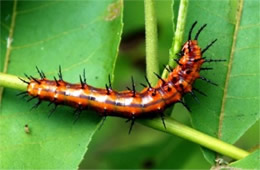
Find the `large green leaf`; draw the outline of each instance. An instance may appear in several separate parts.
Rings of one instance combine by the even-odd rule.
[[[217,87],[198,80],[194,86],[206,93],[209,97],[199,97],[200,105],[190,98],[186,98],[192,110],[192,122],[194,127],[199,130],[232,144],[236,142],[259,118],[259,42],[259,26],[259,5],[258,1],[190,1],[188,13],[188,21],[186,29],[187,35],[192,23],[197,20],[199,23],[194,32],[201,26],[206,23],[208,24],[205,30],[200,34],[199,41],[200,46],[203,48],[214,39],[218,37],[218,41],[206,52],[204,56],[209,59],[226,59],[227,61],[223,63],[216,63],[204,64],[204,67],[214,67],[214,71],[201,72],[201,75],[217,83]],[[203,149],[207,160],[214,164],[215,153]]]
[[[122,28],[122,9],[123,3],[119,0],[107,0],[102,2],[92,1],[42,1],[38,2],[28,1],[18,1],[17,4],[12,1],[7,1],[1,2],[1,50],[1,65],[3,65],[4,57],[6,53],[6,38],[9,37],[9,30],[13,29],[14,33],[12,38],[13,40],[10,50],[10,59],[8,67],[8,73],[21,76],[25,73],[38,77],[35,67],[36,65],[42,69],[50,79],[57,73],[58,65],[61,65],[64,79],[71,82],[79,82],[78,78],[83,69],[86,69],[87,82],[93,86],[103,87],[107,80],[108,74],[113,74]],[[5,89],[2,99],[2,105],[0,117],[0,161],[0,168],[71,168],[76,169],[82,159],[93,134],[97,128],[100,118],[94,113],[84,111],[81,115],[80,119],[73,125],[73,110],[66,107],[58,107],[54,114],[48,119],[49,109],[46,103],[42,104],[37,110],[30,110],[32,103],[28,103],[23,99],[15,97],[18,91],[10,89]],[[29,125],[30,133],[24,132],[24,125]],[[16,15],[13,28],[11,26],[12,15]]]

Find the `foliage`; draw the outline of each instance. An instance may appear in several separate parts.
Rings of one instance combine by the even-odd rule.
[[[1,2],[1,55],[0,59],[1,71],[6,67],[5,62],[8,57],[8,73],[22,77],[24,72],[37,77],[36,64],[50,78],[57,74],[58,66],[61,65],[65,80],[72,82],[78,82],[78,75],[86,68],[87,82],[93,86],[104,87],[108,74],[114,75],[115,89],[120,89],[130,84],[131,74],[135,77],[136,82],[143,82],[145,73],[144,27],[144,4],[140,1],[129,1],[107,0],[102,2],[94,1],[5,1]],[[12,89],[5,88],[2,98],[0,118],[0,168],[67,168],[71,169],[82,168],[208,168],[215,163],[216,156],[221,156],[212,151],[202,148],[203,157],[198,146],[191,142],[137,125],[135,126],[131,135],[127,135],[128,125],[123,124],[121,119],[112,118],[107,120],[101,130],[97,131],[101,117],[90,111],[84,112],[78,121],[73,125],[73,110],[66,107],[59,107],[49,119],[47,115],[49,108],[46,103],[41,105],[37,110],[30,110],[33,104],[29,104],[24,100],[14,96],[19,92]],[[185,100],[192,109],[191,118],[183,107],[177,104],[166,112],[172,112],[172,117],[185,124],[190,125],[189,120],[192,119],[191,127],[231,144],[235,144],[247,150],[259,142],[259,66],[259,47],[257,43],[259,35],[259,4],[256,0],[250,1],[189,1],[187,18],[185,21],[184,42],[191,24],[197,19],[199,26],[208,23],[207,28],[202,32],[199,41],[202,48],[214,39],[218,37],[218,42],[208,50],[205,57],[215,59],[227,59],[227,63],[210,63],[214,70],[201,74],[220,85],[215,88],[203,82],[196,82],[195,86],[206,93],[208,97],[198,96],[200,103],[196,103],[190,96],[186,96]],[[156,1],[155,5],[158,24],[158,46],[159,66],[163,72],[162,64],[167,64],[175,29],[178,25],[177,20],[180,1]],[[250,155],[229,165],[238,168],[257,168],[258,164],[249,164],[253,161],[258,160],[259,150]],[[27,123],[31,133],[25,133],[24,128]],[[10,48],[8,44],[8,36],[12,42]],[[121,44],[119,48],[122,30],[123,32]],[[14,32],[10,38],[10,30]],[[120,51],[118,61],[116,55]]]

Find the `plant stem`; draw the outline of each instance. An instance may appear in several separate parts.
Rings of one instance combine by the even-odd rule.
[[[170,50],[170,54],[169,65],[173,67],[176,63],[172,60],[178,57],[177,56],[176,54],[180,51],[182,45],[185,28],[187,14],[188,6],[188,0],[181,0],[180,3],[179,12],[178,14],[177,25],[174,37],[173,38],[172,48]]]
[[[9,31],[9,34],[7,40],[7,47],[5,55],[4,63],[3,67],[3,71],[1,68],[0,71],[1,71],[5,73],[7,72],[8,66],[10,59],[11,52],[12,48],[12,44],[13,40],[14,30],[16,18],[17,12],[17,0],[14,0],[13,5],[13,11],[12,16],[11,23]],[[0,106],[1,108],[2,100],[2,96],[4,89],[5,88],[0,87]]]
[[[144,0],[145,14],[145,22],[146,42],[146,68],[147,76],[152,85],[155,85],[157,81],[156,75],[155,77],[153,73],[154,72],[159,73],[158,61],[157,52],[158,48],[157,29],[157,25],[154,7],[154,1],[152,0]]]
[[[177,25],[176,29],[174,34],[172,46],[169,53],[170,53],[168,65],[174,68],[176,65],[176,64],[174,60],[175,59],[179,57],[176,54],[180,51],[183,40],[184,31],[186,22],[186,19],[188,7],[188,0],[181,0],[180,3],[178,14],[177,22],[176,26]],[[163,78],[166,78],[167,76],[167,71],[165,68],[162,75]],[[172,20],[174,23],[174,16]]]
[[[166,132],[170,134],[173,134],[188,140],[201,145],[202,146],[222,154],[230,157],[234,159],[241,159],[249,155],[249,153],[243,150],[225,142],[198,131],[175,121],[169,117],[166,117],[165,120],[166,126],[167,128],[165,129],[160,119],[159,118],[150,120],[149,119],[141,120],[139,122],[145,125],[161,131]]]
[[[19,80],[17,76],[6,74],[0,72],[0,86],[5,87],[11,88],[19,90],[26,90],[26,84],[21,81],[22,80]]]

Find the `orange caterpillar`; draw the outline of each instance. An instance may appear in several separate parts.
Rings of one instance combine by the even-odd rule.
[[[109,79],[109,85],[104,89],[93,87],[86,83],[85,72],[83,72],[83,79],[80,75],[80,84],[71,84],[62,80],[61,68],[59,67],[58,81],[54,76],[54,80],[47,80],[43,72],[36,67],[41,78],[37,79],[31,76],[26,76],[29,81],[19,78],[24,82],[28,84],[26,92],[22,92],[21,94],[27,94],[33,97],[28,100],[29,101],[37,97],[39,99],[37,104],[33,108],[38,107],[42,100],[49,101],[55,104],[55,108],[51,111],[50,116],[58,105],[67,105],[76,108],[77,119],[83,109],[91,109],[97,111],[103,116],[105,121],[106,116],[114,116],[126,118],[132,121],[129,133],[130,133],[135,120],[138,118],[142,118],[153,117],[159,115],[162,119],[165,129],[164,116],[163,112],[166,108],[178,102],[181,103],[189,110],[185,103],[183,101],[183,95],[190,92],[194,98],[197,99],[193,92],[194,91],[204,94],[197,89],[192,87],[195,80],[199,79],[204,80],[216,86],[216,84],[199,75],[201,70],[209,70],[212,68],[201,68],[202,64],[206,62],[215,62],[226,61],[224,60],[207,60],[201,56],[211,46],[215,43],[217,39],[210,43],[205,49],[201,50],[197,40],[201,32],[206,26],[206,24],[201,27],[192,41],[191,37],[192,31],[197,22],[195,22],[190,29],[188,41],[184,44],[180,53],[180,59],[176,61],[178,65],[175,69],[173,69],[166,67],[169,72],[167,79],[162,79],[159,75],[155,73],[159,80],[156,86],[152,87],[145,76],[148,86],[144,88],[141,92],[136,92],[134,82],[132,77],[132,89],[119,92],[112,89],[110,78]]]

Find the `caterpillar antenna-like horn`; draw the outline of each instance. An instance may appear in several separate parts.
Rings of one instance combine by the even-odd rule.
[[[194,28],[197,23],[197,21],[195,21],[191,27],[190,31],[189,32],[188,40],[189,40],[193,39],[191,38],[192,34],[192,32]]]
[[[204,24],[198,31],[195,36],[195,40],[198,40],[198,38],[203,29],[208,25],[206,24]]]

